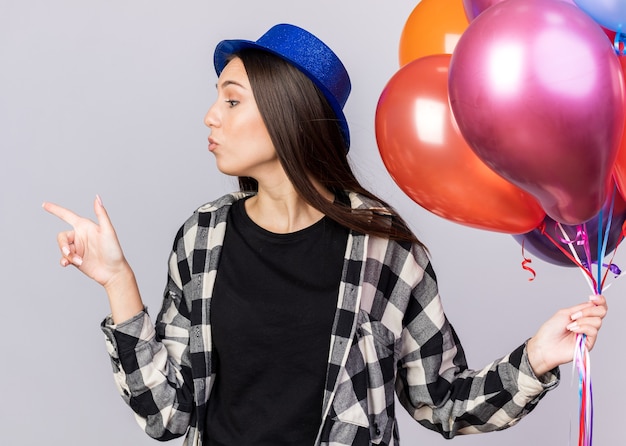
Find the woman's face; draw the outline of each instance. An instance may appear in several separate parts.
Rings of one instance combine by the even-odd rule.
[[[260,181],[263,176],[276,174],[276,169],[282,169],[268,132],[257,106],[244,65],[239,58],[234,58],[223,70],[218,80],[217,87],[217,100],[210,108],[205,117],[205,123],[211,130],[209,138],[209,151],[214,154],[218,169],[227,175],[252,177]]]

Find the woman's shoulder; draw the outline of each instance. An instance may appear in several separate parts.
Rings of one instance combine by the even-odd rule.
[[[235,202],[252,194],[251,193],[245,192],[235,192],[224,195],[217,199],[202,205],[195,210],[193,214],[198,214],[215,212],[225,208],[226,207],[231,205]]]
[[[226,194],[210,202],[204,204],[195,209],[193,212],[181,226],[181,230],[186,232],[190,228],[201,226],[205,227],[214,226],[220,222],[225,220],[231,205],[237,201],[250,195],[250,193],[244,192],[235,192]]]
[[[386,206],[379,201],[361,194],[357,192],[346,191],[346,196],[349,201],[350,205],[353,209],[370,210],[373,212],[380,213],[386,215],[392,215],[392,211]]]

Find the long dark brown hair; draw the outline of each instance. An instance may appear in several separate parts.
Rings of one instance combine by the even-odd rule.
[[[312,206],[333,220],[356,232],[402,241],[421,244],[405,222],[389,205],[362,186],[356,178],[347,159],[347,147],[335,114],[323,95],[310,79],[295,67],[279,57],[263,51],[246,49],[235,55],[241,59],[245,67],[257,105],[281,163],[288,177],[301,197]],[[358,193],[378,203],[392,214],[369,209],[356,210],[338,200],[332,202],[323,197],[312,182],[311,177],[336,195],[349,191]],[[248,177],[239,177],[240,188],[244,191],[258,191],[258,184],[255,179]]]

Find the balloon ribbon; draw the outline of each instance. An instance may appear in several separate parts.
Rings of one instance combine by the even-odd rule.
[[[576,252],[571,253],[563,247],[561,243],[557,242],[546,230],[546,223],[542,222],[538,228],[543,235],[555,246],[569,259],[574,263],[588,276],[592,283],[595,290],[597,287],[597,283],[593,275],[589,269],[585,267],[579,259],[572,254]]]
[[[533,268],[529,266],[527,266],[533,262],[530,258],[526,257],[525,252],[524,245],[525,239],[522,239],[522,243],[521,244],[523,261],[522,262],[522,268],[527,271],[528,271],[533,275],[527,280],[532,281],[536,278],[536,273]]]
[[[585,345],[586,335],[578,335],[573,365],[578,372],[579,380],[578,384],[579,396],[579,437],[578,446],[591,446],[593,434],[593,401],[589,352]]]
[[[606,226],[604,232],[602,231],[604,214],[603,209],[598,213],[598,242],[597,261],[593,261],[590,250],[587,230],[585,224],[577,227],[577,234],[575,240],[570,240],[560,224],[558,224],[564,236],[561,242],[568,244],[571,252],[566,251],[563,246],[547,233],[545,221],[539,227],[540,231],[565,255],[571,260],[588,276],[592,290],[596,295],[602,294],[607,276],[609,272],[620,276],[621,271],[613,262],[617,248],[626,236],[626,222],[622,223],[621,233],[616,244],[611,258],[608,264],[602,262],[606,255],[607,246],[614,207],[616,191],[614,186],[611,204],[606,221]],[[591,378],[590,356],[586,343],[586,334],[577,334],[573,365],[578,373],[579,407],[579,427],[578,431],[579,437],[578,446],[592,446],[593,432],[593,396]],[[626,54],[625,44],[626,36],[619,31],[615,43],[618,50],[618,41],[621,54]],[[573,246],[574,242],[582,246],[587,260],[581,260]],[[592,267],[593,264],[597,265],[595,277]],[[603,266],[605,269],[604,276],[602,272]]]

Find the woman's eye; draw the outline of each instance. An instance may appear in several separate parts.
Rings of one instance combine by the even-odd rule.
[[[227,102],[229,104],[231,108],[239,104],[239,101],[235,100],[227,100],[224,102]]]

